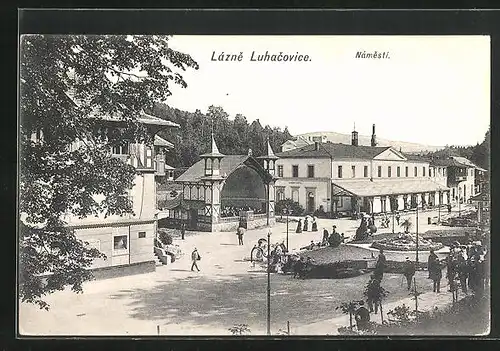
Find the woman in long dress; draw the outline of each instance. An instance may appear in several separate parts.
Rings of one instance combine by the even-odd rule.
[[[308,220],[308,216],[306,216],[304,222],[303,231],[307,232],[308,230],[308,226],[309,222]]]
[[[299,219],[296,230],[296,233],[302,233],[302,219]]]
[[[313,232],[318,231],[317,223],[316,218],[317,217],[313,217],[312,222],[312,230]]]

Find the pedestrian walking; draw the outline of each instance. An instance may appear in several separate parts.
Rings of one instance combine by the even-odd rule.
[[[192,262],[191,271],[194,271],[195,266],[198,272],[200,271],[200,270],[197,265],[197,261],[201,260],[201,256],[199,254],[196,247],[194,249],[191,255]]]
[[[181,225],[181,239],[184,240],[185,240],[185,228],[186,226],[184,222],[182,222]]]
[[[243,238],[244,232],[244,228],[240,225],[237,230],[237,234],[236,232],[238,239],[238,245],[243,245]]]
[[[364,305],[364,301],[360,300],[362,301],[359,302],[360,306],[356,311],[355,314],[356,325],[358,330],[368,330],[369,328],[370,317],[370,313],[366,307]]]
[[[299,219],[296,230],[296,233],[302,233],[302,219]]]
[[[325,227],[323,230],[322,245],[327,245],[328,243],[329,234],[327,229]]]
[[[428,262],[429,277],[433,282],[433,292],[439,293],[440,291],[440,283],[442,276],[442,272],[438,257],[437,256],[434,252],[434,250],[431,250],[429,255]]]
[[[374,274],[376,278],[377,279],[381,281],[383,277],[384,272],[386,267],[386,258],[383,252],[385,252],[381,249],[380,248],[379,254],[375,267]]]
[[[467,280],[469,272],[469,268],[464,256],[463,255],[459,255],[458,260],[458,272],[460,283],[461,289],[464,294],[467,294],[468,291],[467,286]]]
[[[398,227],[400,224],[400,216],[399,212],[397,212],[395,217]]]
[[[406,257],[406,259],[404,263],[403,274],[406,279],[407,283],[407,289],[410,290],[411,288],[412,281],[415,274],[416,269],[415,264],[411,261],[410,261],[409,257]]]
[[[318,231],[317,222],[317,220],[315,216],[313,216],[312,221],[312,231],[314,232]]]
[[[303,231],[307,232],[308,231],[308,227],[309,223],[308,216],[306,216],[304,220]]]

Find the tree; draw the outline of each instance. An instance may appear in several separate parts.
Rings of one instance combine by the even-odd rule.
[[[381,286],[381,279],[376,276],[373,273],[365,287],[364,296],[366,296],[369,302],[372,303],[378,304],[380,308],[381,320],[383,324],[382,300],[387,296],[389,292],[382,287]]]
[[[352,300],[354,301],[345,302],[340,305],[340,306],[336,307],[336,309],[340,309],[344,314],[349,314],[349,319],[350,329],[353,329],[353,316],[356,312],[361,302],[364,302],[361,300]]]
[[[93,277],[88,269],[94,259],[104,255],[76,238],[72,230],[66,227],[64,215],[82,217],[102,215],[122,215],[133,212],[127,192],[133,185],[136,169],[110,156],[111,146],[132,142],[151,142],[151,134],[136,119],[143,109],[152,108],[154,101],[163,101],[171,95],[171,84],[187,85],[180,73],[188,68],[198,69],[198,65],[190,56],[173,50],[169,46],[169,36],[96,36],[74,35],[70,36],[28,35],[21,38],[20,49],[20,138],[21,142],[20,197],[19,206],[21,217],[19,240],[20,264],[19,269],[20,299],[47,309],[49,305],[42,300],[45,295],[70,285],[73,291],[81,292],[83,282]],[[111,116],[118,120],[122,129],[103,134],[103,116]],[[33,134],[41,137],[32,141]]]

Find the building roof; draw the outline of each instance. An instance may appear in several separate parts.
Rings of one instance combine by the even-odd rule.
[[[449,190],[449,188],[429,179],[396,179],[394,180],[378,180],[374,181],[366,180],[359,180],[337,181],[331,183],[335,187],[332,191],[335,196],[349,196],[353,195],[360,196],[372,196],[387,195],[406,194]]]
[[[251,156],[245,155],[224,155],[220,162],[220,175],[228,175],[232,172],[239,166],[245,162]],[[201,181],[205,174],[205,167],[204,160],[200,160],[188,169],[174,181],[179,182],[196,182]]]
[[[211,141],[211,149],[209,153],[204,153],[206,154],[201,155],[201,157],[223,157],[224,155],[220,153],[214,139],[213,133],[212,132]]]
[[[281,144],[282,148],[285,145],[292,145],[297,148],[300,147],[310,144],[315,143],[312,141],[310,141],[305,138],[306,137],[298,136],[295,140],[291,139],[288,140]]]
[[[259,156],[258,159],[264,159],[275,160],[279,158],[274,154],[274,153],[271,146],[268,137],[267,142],[267,147],[266,154],[262,156]]]
[[[174,146],[173,144],[159,136],[160,135],[155,135],[154,140],[154,146],[158,146],[163,147],[173,148]]]
[[[348,144],[342,144],[327,142],[325,143],[318,143],[318,150],[316,150],[316,144],[307,145],[299,148],[279,153],[276,155],[281,158],[349,158],[372,159],[386,150],[392,148],[389,146],[383,147],[361,146],[362,145],[355,146]]]
[[[489,201],[490,199],[489,193],[485,192],[484,192],[471,197],[470,198],[471,201]]]

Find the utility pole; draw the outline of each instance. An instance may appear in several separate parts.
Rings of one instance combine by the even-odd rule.
[[[419,241],[418,226],[419,222],[418,211],[418,204],[417,202],[416,211],[416,265],[418,270],[419,264]]]
[[[286,246],[288,253],[289,251],[289,211],[287,207],[286,210],[285,208],[287,218],[286,219],[287,226],[286,237]]]
[[[267,335],[271,335],[270,326],[270,315],[271,317],[270,310],[270,297],[271,299],[270,292],[270,242],[271,230],[269,227],[267,236],[268,240],[267,247],[267,295]]]
[[[438,224],[440,223],[440,216],[442,201],[442,193],[443,192],[439,191],[438,196]]]

